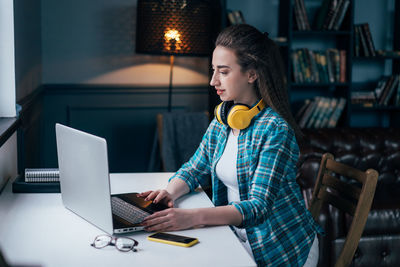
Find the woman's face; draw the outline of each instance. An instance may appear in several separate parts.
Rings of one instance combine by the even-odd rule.
[[[233,101],[236,103],[241,103],[249,105],[254,104],[257,100],[253,85],[257,77],[254,71],[250,71],[242,72],[240,66],[237,62],[237,58],[233,50],[221,46],[217,46],[213,53],[212,61],[213,75],[209,85],[216,87],[215,88],[222,101]]]

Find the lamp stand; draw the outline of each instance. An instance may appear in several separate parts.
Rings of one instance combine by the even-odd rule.
[[[174,57],[173,55],[170,55],[170,72],[169,83],[168,100],[168,112],[171,112],[171,108],[172,104],[171,105],[172,99],[172,83],[173,73]]]

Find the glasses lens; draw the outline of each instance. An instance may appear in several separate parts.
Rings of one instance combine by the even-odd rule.
[[[112,238],[112,237],[104,235],[100,236],[97,236],[94,241],[93,246],[94,244],[94,247],[98,248],[102,248],[106,246],[111,242]]]
[[[115,245],[118,250],[123,251],[128,251],[132,250],[135,245],[135,240],[128,238],[118,238]]]

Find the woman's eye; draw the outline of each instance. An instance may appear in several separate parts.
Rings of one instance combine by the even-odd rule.
[[[220,72],[220,74],[225,75],[229,73],[226,72]]]

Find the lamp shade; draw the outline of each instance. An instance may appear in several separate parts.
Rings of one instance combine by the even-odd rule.
[[[175,55],[205,56],[210,54],[212,45],[210,40],[211,14],[210,5],[209,1],[193,0],[138,0],[137,9],[136,53]]]

